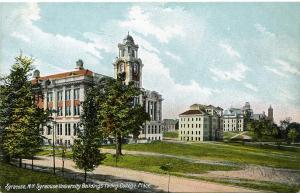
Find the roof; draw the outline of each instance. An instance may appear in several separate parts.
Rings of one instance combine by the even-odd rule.
[[[74,76],[92,76],[93,74],[93,72],[92,71],[83,69],[84,70],[78,70],[66,72],[62,73],[54,74],[46,76],[41,77],[37,78],[41,80],[54,79],[60,79],[69,77]]]
[[[200,110],[189,110],[187,111],[186,111],[180,114],[181,115],[193,115],[196,114],[194,115],[199,114],[204,114],[204,112]]]

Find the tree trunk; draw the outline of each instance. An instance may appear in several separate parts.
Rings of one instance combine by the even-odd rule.
[[[22,165],[22,158],[19,158],[19,166],[21,169]]]
[[[118,156],[122,155],[122,139],[121,135],[117,135],[116,144],[116,156]]]
[[[33,169],[33,155],[31,161],[32,161],[31,166],[32,171]]]
[[[87,181],[87,170],[85,168],[84,173],[85,171],[84,178],[85,184]]]

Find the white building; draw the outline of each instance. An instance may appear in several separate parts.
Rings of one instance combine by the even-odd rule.
[[[244,131],[244,115],[243,110],[236,108],[231,108],[224,111],[223,120],[223,126],[224,132],[229,131]]]
[[[52,114],[53,120],[51,123],[54,129],[54,134],[51,128],[44,128],[43,134],[46,139],[46,143],[52,144],[54,136],[54,143],[62,145],[63,144],[72,145],[77,135],[76,128],[80,120],[80,114],[82,110],[80,103],[84,101],[85,97],[85,89],[95,81],[105,76],[105,75],[98,74],[84,68],[81,59],[76,64],[76,69],[72,71],[45,76],[41,76],[39,71],[34,71],[34,78],[33,82],[39,81],[42,85],[44,96],[44,100],[40,100],[38,104],[41,107],[45,109],[55,110],[56,112]],[[125,72],[126,74],[126,83],[132,81],[143,90],[143,94],[137,98],[137,102],[141,104],[145,107],[146,112],[150,114],[151,121],[147,122],[141,132],[139,138],[143,138],[149,140],[162,140],[162,97],[157,91],[150,91],[142,88],[142,69],[143,65],[141,60],[138,56],[138,45],[135,44],[133,38],[128,34],[121,44],[118,45],[119,49],[119,55],[113,63],[114,67],[115,77],[117,77],[118,73]]]
[[[221,140],[223,137],[223,124],[222,113],[223,109],[219,107],[215,107],[211,105],[194,104],[190,106],[190,109],[184,112],[179,115],[179,139],[183,141],[200,141],[217,140]]]

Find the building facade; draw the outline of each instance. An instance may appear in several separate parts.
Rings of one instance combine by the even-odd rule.
[[[219,140],[223,140],[223,109],[219,107],[215,107],[211,105],[194,104],[190,106],[190,109],[184,112],[179,115],[179,139],[183,141],[200,141]]]
[[[142,85],[142,71],[143,65],[142,61],[138,56],[138,50],[139,46],[135,43],[133,38],[129,34],[124,38],[123,42],[118,44],[119,52],[119,56],[115,58],[115,60],[113,63],[114,69],[114,73],[115,79],[119,73],[125,73],[125,83],[127,84],[132,81],[134,82],[136,86],[142,89],[143,94],[137,98],[137,103],[138,103],[144,106],[145,110],[150,116],[150,121],[147,121],[139,136],[140,139],[151,140],[162,140],[163,134],[162,136],[163,131],[162,116],[162,102],[163,100],[161,95],[157,92],[144,89]]]
[[[234,108],[229,108],[224,111],[223,120],[223,126],[224,132],[229,131],[244,131],[244,113],[242,109]]]
[[[43,130],[43,135],[45,138],[45,143],[52,144],[53,142],[57,145],[72,145],[77,136],[76,129],[79,125],[82,108],[80,105],[85,99],[85,91],[87,87],[91,86],[93,82],[98,80],[106,76],[91,71],[84,68],[82,61],[78,59],[75,70],[63,73],[48,75],[50,76],[40,76],[40,72],[35,70],[32,82],[38,82],[42,84],[44,98],[39,101],[38,104],[41,108],[52,110],[54,110],[52,114],[53,121],[49,124],[53,127],[45,127]],[[114,67],[115,77],[117,77],[118,73],[125,72],[126,76],[125,83],[134,82],[136,86],[142,89],[143,93],[141,96],[137,97],[135,102],[143,105],[147,113],[149,113],[151,120],[145,123],[140,135],[139,138],[150,140],[161,140],[163,131],[162,120],[162,97],[157,91],[150,91],[142,88],[142,71],[143,63],[138,57],[138,45],[134,44],[133,38],[128,34],[121,44],[118,45],[119,49],[119,55],[113,63]]]
[[[177,130],[178,130],[178,128],[179,120],[177,119],[164,119],[163,122],[164,132],[173,132]]]

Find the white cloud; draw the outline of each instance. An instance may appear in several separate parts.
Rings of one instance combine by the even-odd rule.
[[[143,81],[144,87],[151,90],[155,90],[161,93],[164,99],[164,106],[163,117],[177,117],[177,115],[188,108],[189,105],[196,102],[208,103],[211,95],[218,93],[220,92],[216,89],[206,87],[193,80],[186,84],[177,83],[177,81],[172,78],[169,69],[165,67],[160,58],[158,53],[151,52],[143,48],[139,51],[140,55],[144,64],[143,73]]]
[[[23,41],[28,43],[29,41],[30,43],[30,38],[26,35],[15,31],[15,32],[12,33],[11,36],[19,39]]]
[[[216,76],[214,77],[220,80],[232,80],[241,81],[245,78],[245,74],[248,69],[249,71],[249,68],[245,65],[242,63],[237,63],[235,67],[233,69],[229,70],[225,70],[214,67],[209,68],[209,70]]]
[[[250,83],[244,83],[244,85],[245,87],[250,89],[256,92],[258,91],[258,88],[252,84]]]
[[[293,66],[289,63],[283,60],[277,59],[275,60],[274,61],[274,62],[280,65],[280,69],[285,72],[288,73],[294,74],[296,75],[300,75],[300,70]]]
[[[147,36],[148,34],[155,36],[159,41],[163,43],[167,43],[169,40],[175,36],[184,36],[183,28],[180,24],[175,21],[169,20],[163,15],[167,12],[170,12],[167,14],[176,14],[170,10],[166,10],[162,9],[156,10],[159,8],[153,8],[153,12],[147,11],[147,12],[140,7],[138,6],[133,6],[129,11],[129,16],[128,20],[121,22],[120,26],[125,27],[131,29],[135,31],[143,34]],[[158,25],[154,24],[154,22],[157,18],[158,17],[153,17],[154,14],[160,14],[155,12],[161,11],[161,16],[160,20],[164,20],[167,24]]]
[[[239,53],[239,52],[232,48],[232,46],[228,44],[223,43],[219,43],[219,46],[224,49],[229,56],[235,58],[239,58],[241,57]]]
[[[39,60],[35,62],[43,61],[54,67],[53,69],[59,65],[63,65],[69,69],[73,68],[77,59],[81,58],[85,63],[85,67],[90,67],[94,65],[99,65],[100,61],[103,57],[102,55],[103,51],[112,52],[111,43],[104,42],[100,37],[96,38],[96,35],[89,33],[83,33],[88,40],[89,41],[82,41],[70,36],[48,33],[44,31],[32,22],[40,19],[40,10],[37,3],[32,3],[28,4],[24,4],[18,7],[16,6],[13,11],[7,10],[2,13],[4,19],[2,27],[5,31],[1,32],[7,34],[16,39],[15,41],[19,39],[25,42],[17,49],[22,49]],[[48,69],[46,65],[42,65],[41,73],[47,73]],[[108,68],[111,66],[103,66],[103,69]],[[60,71],[57,67],[56,69]]]
[[[278,65],[274,67],[268,66],[264,66],[267,70],[273,72],[273,73],[278,75],[282,77],[287,77],[288,75],[289,74],[300,75],[300,70],[298,69],[294,66],[287,62],[283,60],[277,59],[276,60],[275,58],[274,63]]]
[[[172,58],[174,60],[179,63],[182,63],[182,58],[181,57],[170,52],[169,51],[165,51],[165,54]]]
[[[283,73],[277,69],[269,66],[264,66],[266,70],[267,69],[269,71],[282,77],[286,77],[286,74]]]
[[[268,31],[265,26],[262,25],[258,23],[254,25],[254,26],[258,32],[259,32],[269,38],[275,38],[275,34],[271,32]]]

